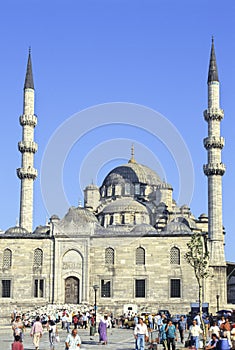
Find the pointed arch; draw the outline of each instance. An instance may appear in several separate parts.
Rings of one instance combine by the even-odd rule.
[[[109,247],[105,249],[105,264],[109,265],[113,265],[114,263],[114,249],[110,247]]]
[[[170,264],[173,264],[180,265],[180,250],[179,248],[174,246],[174,247],[171,248],[170,253]]]
[[[12,251],[8,248],[6,248],[3,253],[3,268],[7,269],[11,268],[12,264]]]
[[[42,249],[38,248],[37,247],[34,251],[34,255],[33,266],[36,267],[41,267],[43,264],[43,253]]]
[[[145,249],[141,247],[138,247],[136,250],[136,265],[145,265]]]

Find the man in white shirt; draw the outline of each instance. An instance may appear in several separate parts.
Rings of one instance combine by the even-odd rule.
[[[197,325],[197,321],[194,319],[192,324],[189,329],[190,338],[191,342],[191,346],[195,346],[195,349],[198,350],[199,346],[199,336],[202,332],[201,326]]]
[[[142,317],[138,317],[138,322],[134,329],[134,336],[136,340],[136,345],[135,349],[138,350],[144,350],[145,346],[145,342],[148,338],[148,332],[147,325],[143,322],[143,318]]]
[[[200,326],[201,325],[201,321],[200,314],[199,312],[194,318],[194,320],[196,320],[197,325]]]
[[[69,333],[65,341],[66,350],[74,350],[78,349],[81,345],[81,339],[77,333],[77,329],[73,329],[72,332],[72,334]]]

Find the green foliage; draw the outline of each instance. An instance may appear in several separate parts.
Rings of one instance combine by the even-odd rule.
[[[199,233],[194,233],[189,243],[187,243],[188,248],[188,252],[184,256],[187,262],[192,266],[194,270],[195,276],[197,279],[199,283],[200,280],[200,282],[205,278],[209,277],[209,253],[208,251],[205,237],[203,236]]]
[[[198,291],[199,307],[203,333],[203,347],[205,350],[206,344],[206,334],[205,325],[202,319],[202,296],[203,280],[210,276],[209,265],[209,253],[207,248],[207,244],[206,237],[199,233],[194,233],[189,243],[187,243],[188,250],[184,257],[188,264],[192,266],[198,283]]]

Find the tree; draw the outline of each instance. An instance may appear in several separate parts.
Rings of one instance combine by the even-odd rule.
[[[210,276],[209,265],[209,254],[207,246],[206,236],[199,233],[194,233],[191,238],[190,242],[187,244],[188,250],[184,256],[187,263],[193,267],[195,276],[198,284],[198,294],[199,306],[200,318],[202,326],[203,334],[203,346],[205,349],[206,335],[205,326],[202,317],[202,298],[203,284],[204,280]]]

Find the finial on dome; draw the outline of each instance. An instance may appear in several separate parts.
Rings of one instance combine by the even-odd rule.
[[[134,146],[132,143],[131,152],[131,158],[128,163],[136,163],[136,161],[134,157]]]

